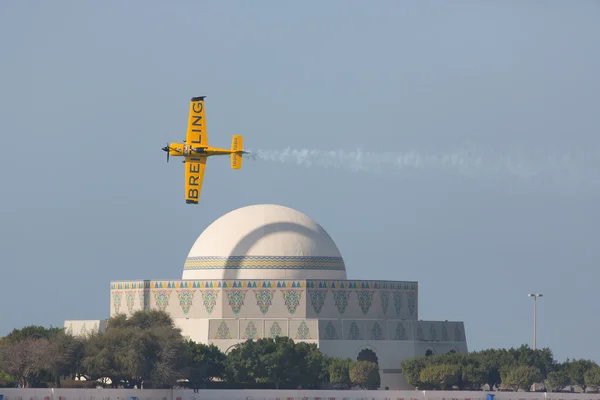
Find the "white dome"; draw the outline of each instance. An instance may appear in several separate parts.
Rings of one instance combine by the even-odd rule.
[[[346,272],[344,262],[336,245],[324,229],[309,217],[293,209],[284,206],[267,204],[243,207],[227,213],[208,226],[196,240],[184,263],[183,280],[227,280],[242,279],[259,280],[280,279],[301,280],[305,279],[346,280]]]

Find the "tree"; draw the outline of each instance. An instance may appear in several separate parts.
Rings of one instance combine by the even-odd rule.
[[[445,364],[439,365],[430,365],[421,370],[419,380],[426,385],[444,390],[454,385],[458,384],[461,376],[461,367],[457,365]]]
[[[213,344],[209,345],[195,342],[191,340],[186,340],[185,345],[189,363],[189,368],[187,374],[189,380],[193,387],[197,388],[201,386],[205,386],[208,382],[215,378],[222,378],[225,370],[225,362],[226,358],[225,354],[221,352],[219,348]]]
[[[303,388],[312,389],[317,388],[320,382],[326,382],[330,380],[328,367],[330,362],[329,358],[324,356],[315,343],[299,342],[295,344],[296,356],[301,363],[300,368],[301,372],[299,376],[298,384],[302,385]]]
[[[296,350],[293,340],[288,337],[281,336],[274,339],[267,339],[259,340],[259,349],[261,349],[258,357],[259,363],[258,367],[261,377],[266,381],[274,384],[276,389],[279,389],[282,383],[293,384],[297,384],[303,371],[301,367],[302,365],[302,359]]]
[[[489,372],[475,360],[464,366],[461,371],[461,380],[462,382],[461,389],[474,390],[481,390],[482,385],[488,382],[489,378]]]
[[[272,383],[278,390],[281,384],[291,385],[298,382],[301,371],[302,360],[298,358],[293,340],[287,337],[278,337],[274,339],[268,338],[259,339],[255,341],[249,340],[232,350],[228,356],[227,365],[229,379],[239,382],[257,382]]]
[[[49,339],[55,336],[64,331],[64,328],[46,328],[42,326],[30,325],[31,326],[26,326],[20,329],[13,329],[13,331],[3,338],[2,337],[2,341],[9,342],[14,342],[21,341],[25,339]]]
[[[584,379],[586,386],[594,388],[597,391],[600,386],[600,367],[591,367],[591,368],[587,370],[584,374]]]
[[[0,348],[0,369],[17,378],[20,387],[35,387],[38,377],[47,364],[47,355],[48,339],[24,338],[18,339],[14,338],[3,342]]]
[[[0,371],[0,388],[5,387],[13,387],[17,384],[17,380],[16,378],[1,370]]]
[[[570,380],[568,375],[563,371],[559,370],[549,372],[546,379],[545,384],[548,390],[552,392],[561,390],[562,389],[570,384]]]
[[[402,373],[409,384],[415,387],[419,387],[422,383],[420,380],[420,371],[425,368],[429,364],[423,356],[418,358],[414,358],[402,361],[401,365]]]
[[[84,341],[80,339],[61,331],[49,338],[45,352],[44,358],[46,361],[46,366],[54,378],[56,387],[60,387],[60,376],[75,374],[80,367],[83,356]]]
[[[282,386],[289,387],[296,387],[300,385],[307,387],[316,387],[319,383],[329,379],[328,358],[323,356],[316,345],[302,342],[296,343],[288,337],[281,336],[274,339],[268,338],[247,341],[237,346],[227,355],[225,376],[229,382],[246,383],[269,383],[278,389]]]
[[[330,362],[328,369],[329,373],[329,382],[334,385],[342,388],[343,389],[347,389],[351,386],[351,382],[349,374],[349,368],[352,363],[352,359],[335,359]]]
[[[598,366],[594,361],[581,359],[582,360],[578,360],[566,361],[564,365],[566,372],[569,378],[572,385],[579,385],[585,392],[587,385],[585,379],[585,375],[586,371]]]
[[[371,390],[379,388],[380,384],[379,366],[375,363],[370,361],[353,361],[349,367],[349,378],[352,383],[366,389]]]
[[[102,377],[109,377],[115,387],[121,383],[128,386],[147,384],[156,388],[171,387],[179,379],[184,377],[184,370],[188,363],[185,345],[180,329],[176,328],[170,316],[166,312],[154,311],[138,311],[128,318],[123,315],[119,315],[110,319],[104,332],[91,336],[86,343],[82,365],[86,375],[95,379]]]
[[[529,391],[532,384],[542,379],[540,370],[537,367],[524,365],[513,364],[505,366],[501,373],[502,377],[502,385],[515,391],[521,389]]]

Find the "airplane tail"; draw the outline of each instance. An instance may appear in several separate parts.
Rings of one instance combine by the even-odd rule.
[[[231,162],[231,169],[240,169],[242,166],[242,157],[243,147],[243,137],[240,135],[233,135],[232,140],[231,151],[234,152],[230,154]]]

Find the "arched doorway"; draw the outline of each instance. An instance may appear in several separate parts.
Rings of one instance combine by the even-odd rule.
[[[378,365],[378,358],[376,354],[373,350],[367,348],[360,351],[357,357],[357,361],[369,361],[374,363]]]

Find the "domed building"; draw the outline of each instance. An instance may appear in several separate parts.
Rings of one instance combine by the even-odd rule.
[[[170,281],[118,281],[110,283],[110,315],[129,314],[142,309],[157,309],[169,312],[184,335],[197,342],[217,345],[224,353],[245,340],[284,335],[296,340],[316,343],[325,355],[374,360],[380,365],[381,386],[402,389],[410,388],[401,374],[400,363],[405,359],[434,353],[467,352],[464,326],[462,322],[438,321],[423,321],[418,319],[418,282],[348,280],[344,261],[334,241],[320,225],[299,211],[279,205],[252,205],[229,212],[210,224],[196,240],[185,259],[182,279]],[[89,330],[102,331],[107,320],[90,321],[65,321],[65,328],[75,334],[84,334]]]

